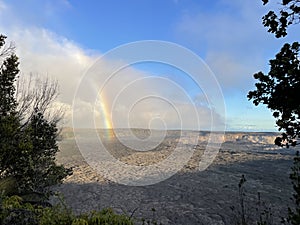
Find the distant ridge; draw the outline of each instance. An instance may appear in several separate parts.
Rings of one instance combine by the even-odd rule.
[[[118,133],[119,136],[132,136],[132,134],[139,138],[140,137],[144,137],[150,135],[151,132],[159,133],[161,132],[166,133],[166,137],[180,137],[180,135],[188,136],[189,132],[195,133],[195,132],[199,133],[199,142],[207,142],[211,131],[207,131],[173,130],[164,131],[160,130],[153,130],[136,128],[128,129],[124,128],[112,129],[103,129],[81,128],[76,128],[75,130],[78,135],[82,136],[82,135],[86,136],[90,133],[94,133],[95,131],[101,136],[110,135],[111,137],[115,137],[115,133]],[[244,143],[267,144],[274,144],[275,137],[280,134],[277,132],[249,132],[229,131],[225,131],[225,137],[224,142],[235,142]],[[74,138],[74,129],[70,127],[64,127],[61,132],[59,136],[59,140],[66,139]]]

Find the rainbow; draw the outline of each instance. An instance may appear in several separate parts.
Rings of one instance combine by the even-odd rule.
[[[105,96],[103,92],[102,92],[98,94],[97,102],[96,107],[97,105],[96,110],[101,113],[100,114],[101,121],[96,121],[96,124],[100,125],[100,128],[105,129],[105,136],[109,139],[111,139],[114,135],[112,122],[111,115],[109,108],[109,104],[106,100]]]
[[[102,128],[108,129],[112,129],[113,125],[112,127],[111,115],[109,111],[107,105],[108,107],[107,101],[106,103],[105,98],[102,92],[101,94],[100,92],[99,97],[99,102],[100,110],[102,114],[103,122],[102,120],[104,127]]]

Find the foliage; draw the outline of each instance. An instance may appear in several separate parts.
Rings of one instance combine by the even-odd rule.
[[[244,184],[246,181],[245,177],[244,176],[243,174],[242,177],[238,185],[239,189],[239,196],[241,211],[241,223],[242,225],[246,225],[246,219],[245,206],[244,199],[245,193],[244,188]]]
[[[57,81],[50,78],[49,77],[43,78],[38,74],[32,74],[32,73],[27,76],[20,76],[17,80],[15,84],[16,88],[15,97],[18,104],[17,107],[18,116],[21,118],[22,123],[26,124],[35,113],[36,110],[43,114],[44,118],[51,123],[59,123],[63,118],[64,114],[64,110],[63,106],[55,105],[55,100],[59,94],[59,85]]]
[[[276,119],[276,123],[279,129],[286,132],[275,140],[275,144],[281,146],[285,145],[285,146],[289,147],[289,145],[295,146],[297,142],[293,139],[300,137],[300,100],[299,96],[300,84],[300,58],[299,52],[300,44],[296,42],[291,45],[289,44],[285,44],[277,55],[275,59],[269,61],[270,63],[270,70],[268,74],[261,72],[254,74],[254,78],[258,80],[255,91],[250,91],[248,95],[248,100],[252,99],[254,104],[257,105],[261,103],[266,105],[273,113],[273,115]]]
[[[17,135],[19,128],[19,123],[15,110],[17,104],[14,98],[14,93],[15,89],[13,84],[16,80],[16,77],[19,71],[18,68],[18,58],[13,53],[5,59],[0,68],[0,151],[0,176],[11,171],[12,162],[17,148]],[[4,46],[6,37],[0,34],[0,48]]]
[[[35,213],[33,212],[35,208],[31,205],[27,203],[24,204],[21,197],[17,196],[6,197],[2,196],[0,200],[0,207],[1,211],[0,218],[0,224],[7,225],[38,225],[37,219]]]
[[[58,147],[56,142],[57,136],[57,132],[56,123],[47,121],[39,108],[34,109],[32,114],[24,124],[17,110],[18,104],[15,95],[15,83],[18,77],[19,70],[18,67],[18,58],[13,52],[9,52],[5,46],[5,36],[0,35],[0,50],[6,54],[0,54],[0,56],[4,56],[0,69],[0,184],[3,184],[0,191],[6,191],[16,190],[16,193],[29,195],[33,193],[37,196],[47,193],[47,187],[61,182],[64,177],[71,173],[70,170],[55,164],[55,155],[58,151]],[[13,185],[11,189],[6,186]]]
[[[134,225],[131,219],[125,215],[119,215],[114,213],[112,209],[105,209],[101,211],[94,211],[90,213],[79,215],[75,215],[62,203],[52,207],[45,207],[37,206],[24,202],[22,198],[18,196],[13,196],[9,197],[3,197],[0,200],[0,224],[3,225],[10,224],[15,225],[28,224],[33,225],[37,224],[42,225],[118,225],[116,224],[125,225]]]
[[[89,225],[90,224],[96,225],[101,224],[114,225],[116,224],[133,225],[133,223],[130,218],[129,218],[125,215],[116,215],[113,211],[112,209],[105,209],[97,213],[96,210],[89,215],[87,220]]]
[[[17,117],[15,112],[16,102],[14,98],[14,88],[13,83],[15,82],[15,78],[18,72],[17,65],[18,67],[17,57],[14,55],[10,55],[2,64],[0,70],[0,178],[7,178],[11,172],[13,174],[14,158],[16,155],[18,147],[18,134],[20,125]],[[1,182],[4,189],[10,189],[6,187],[11,183],[6,179]],[[0,43],[4,44],[5,37],[0,35]]]
[[[143,218],[142,219],[142,225],[162,225],[162,223],[160,223],[157,221],[155,217],[156,217],[155,212],[156,214],[156,210],[155,208],[151,208],[152,214],[152,218],[147,219]]]
[[[271,67],[269,73],[266,75],[261,72],[254,74],[254,78],[258,80],[259,82],[255,84],[257,89],[248,93],[248,100],[252,99],[254,104],[257,105],[261,103],[267,105],[267,107],[273,111],[273,115],[276,119],[276,123],[279,129],[284,131],[281,137],[278,137],[274,140],[276,145],[284,147],[295,146],[298,144],[296,139],[300,138],[300,101],[298,96],[300,89],[300,62],[299,51],[300,45],[297,41],[291,44],[286,43],[278,54],[274,60],[270,60],[270,65]],[[282,7],[278,14],[273,11],[269,11],[263,18],[263,22],[264,26],[269,27],[268,32],[274,33],[277,38],[283,37],[287,35],[287,28],[291,25],[300,23],[300,0],[282,0],[280,4]],[[300,160],[299,153],[298,150],[296,156],[294,159],[290,178],[292,182],[295,193],[292,195],[295,203],[295,209],[288,208],[288,217],[282,221],[293,225],[300,224]],[[269,0],[262,0],[264,4],[268,4]]]
[[[232,211],[234,214],[233,219],[233,223],[236,225],[247,225],[248,217],[246,212],[245,197],[246,197],[244,183],[245,185],[246,180],[244,175],[242,175],[238,185],[238,200],[239,202],[238,207],[232,206],[230,207]]]
[[[16,179],[15,179],[12,177],[5,177],[7,178],[2,178],[0,181],[0,194],[2,193],[6,193],[8,195],[12,195],[17,192],[16,183]]]
[[[287,35],[287,29],[290,25],[299,23],[300,21],[300,0],[281,0],[281,3],[280,3],[282,7],[279,12],[269,11],[263,18],[263,24],[264,26],[269,28],[268,32],[274,33],[277,38],[283,37]],[[262,0],[264,4],[268,4],[269,0]]]
[[[283,219],[283,222],[289,224],[295,225],[299,225],[300,223],[300,156],[298,150],[297,152],[293,162],[292,171],[290,175],[290,178],[292,182],[295,193],[293,194],[293,198],[296,206],[295,209],[293,209],[289,207],[288,210],[288,217]]]
[[[39,112],[36,111],[31,118],[30,121],[24,129],[23,135],[27,139],[22,143],[27,142],[27,148],[23,153],[23,157],[18,157],[18,165],[15,169],[16,171],[14,175],[17,178],[19,187],[23,190],[27,191],[42,192],[48,187],[56,184],[61,183],[62,179],[69,174],[70,170],[66,169],[62,166],[55,165],[55,155],[58,150],[58,147],[56,141],[57,135],[57,131],[56,124],[52,123],[48,123],[48,121],[44,119],[43,115]]]
[[[237,207],[233,206],[230,207],[232,211],[234,214],[232,218],[232,223],[235,225],[248,225],[252,224],[259,225],[273,225],[273,217],[271,208],[266,206],[265,202],[262,202],[260,193],[258,192],[257,202],[255,208],[250,206],[250,204],[254,204],[247,201],[246,200],[247,195],[246,194],[245,184],[247,180],[243,174],[238,185],[238,198],[239,204],[237,204]]]
[[[14,84],[15,80],[16,82],[17,75],[19,72],[18,65],[19,65],[17,56],[14,54],[9,55],[11,56],[6,57],[0,68],[0,75],[1,73],[0,80],[0,113],[1,117],[4,116],[10,115],[10,114],[14,113],[14,109],[16,108],[16,102],[14,96],[15,89]],[[5,45],[5,41],[6,37],[2,35],[0,35],[0,48],[1,48]]]

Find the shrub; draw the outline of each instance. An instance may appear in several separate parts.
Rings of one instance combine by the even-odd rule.
[[[63,202],[55,206],[51,207],[46,207],[38,206],[27,203],[20,197],[15,195],[15,196],[8,197],[3,196],[0,199],[0,224],[3,225],[47,225],[119,225],[133,225],[133,221],[128,216],[124,215],[119,215],[114,213],[112,209],[104,209],[100,211],[94,211],[89,213],[78,215],[74,215],[71,210],[66,207]]]
[[[58,151],[58,147],[56,142],[57,138],[57,133],[56,122],[51,122],[45,119],[43,113],[44,109],[51,99],[52,95],[48,96],[39,96],[39,101],[36,102],[33,112],[25,121],[21,113],[17,111],[18,103],[16,99],[16,93],[15,83],[18,77],[19,70],[18,67],[19,63],[18,58],[12,51],[7,51],[5,44],[6,36],[0,35],[0,128],[0,191],[4,191],[7,194],[28,194],[32,193],[47,195],[49,186],[60,183],[63,179],[71,173],[71,170],[55,164],[55,155]],[[47,86],[42,86],[44,93],[47,89]]]
[[[257,201],[256,206],[255,208],[251,206],[249,201],[246,201],[247,199],[245,184],[247,180],[246,179],[244,175],[242,175],[238,185],[238,202],[237,207],[233,206],[230,207],[233,213],[232,222],[232,224],[237,225],[248,225],[252,224],[259,225],[273,225],[273,218],[272,209],[265,204],[265,202],[262,202],[260,193],[258,191],[258,197]]]

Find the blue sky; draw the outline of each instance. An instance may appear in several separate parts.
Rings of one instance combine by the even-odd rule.
[[[60,103],[72,107],[72,98],[82,74],[95,61],[96,57],[120,45],[141,40],[159,40],[173,42],[189,49],[202,58],[212,70],[219,82],[223,92],[226,109],[226,124],[227,130],[240,130],[271,131],[276,129],[270,112],[264,107],[255,107],[246,98],[248,91],[254,88],[253,74],[261,70],[267,73],[268,67],[268,60],[274,57],[284,42],[297,40],[300,33],[295,27],[290,28],[288,37],[283,39],[276,39],[261,25],[261,17],[268,11],[269,7],[280,8],[276,3],[267,7],[262,6],[261,0],[218,0],[214,1],[178,0],[129,0],[125,1],[107,0],[76,1],[68,0],[31,0],[23,1],[12,0],[8,1],[0,1],[0,31],[16,44],[17,52],[20,57],[22,71],[26,73],[35,72],[52,75],[58,79],[62,88]],[[153,75],[166,77],[181,85],[193,99],[197,97],[197,92],[201,93],[186,75],[176,69],[152,63],[134,66],[136,73],[152,73]]]

